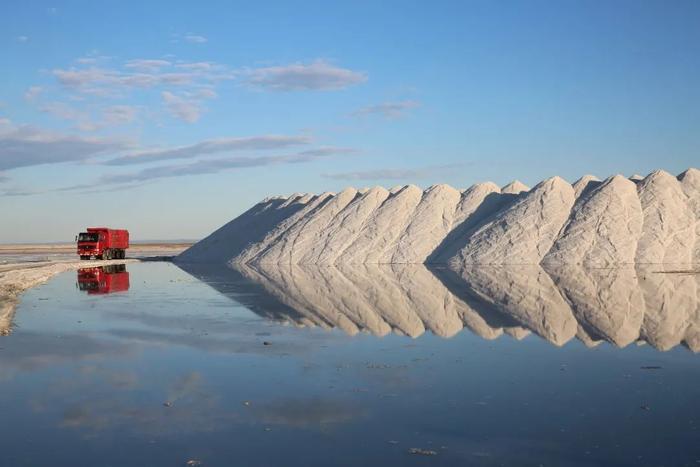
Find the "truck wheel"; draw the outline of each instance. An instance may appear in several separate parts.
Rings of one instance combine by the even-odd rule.
[[[103,255],[105,260],[109,260],[112,259],[112,250],[110,249],[106,249]]]
[[[121,249],[123,250],[120,250],[120,257],[121,259],[125,259],[126,255],[126,254],[125,250]]]

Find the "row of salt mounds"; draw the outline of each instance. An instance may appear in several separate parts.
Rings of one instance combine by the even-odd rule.
[[[689,169],[677,178],[658,170],[644,178],[613,176],[602,182],[592,176],[584,176],[572,185],[557,176],[547,179],[530,190],[518,181],[499,189],[494,183],[482,183],[461,191],[446,185],[435,185],[424,191],[412,184],[388,190],[378,187],[367,190],[346,189],[337,194],[301,195],[265,200],[195,245],[175,260],[186,262],[225,262],[252,264],[347,264],[448,263],[454,266],[473,264],[577,264],[603,266],[626,264],[686,264],[700,261],[700,170]]]

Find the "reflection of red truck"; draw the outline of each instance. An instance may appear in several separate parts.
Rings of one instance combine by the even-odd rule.
[[[84,291],[91,295],[96,294],[104,294],[127,291],[129,288],[129,274],[124,264],[119,265],[113,265],[101,267],[87,268],[79,269],[77,273],[77,283],[79,290]]]
[[[77,245],[77,253],[82,260],[88,260],[93,256],[97,259],[121,259],[125,258],[126,250],[129,246],[129,232],[125,230],[110,229],[102,227],[87,228],[86,232],[82,232],[76,237]]]

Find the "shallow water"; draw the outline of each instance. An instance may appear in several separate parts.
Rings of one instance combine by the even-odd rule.
[[[10,336],[0,337],[0,466],[181,466],[194,459],[204,466],[237,465],[698,465],[700,457],[700,356],[693,352],[698,321],[698,276],[655,275],[633,271],[597,272],[528,270],[430,271],[425,268],[358,268],[339,270],[305,268],[211,269],[188,267],[190,274],[169,263],[128,264],[128,271],[66,273],[23,295]],[[411,454],[412,447],[434,455]]]

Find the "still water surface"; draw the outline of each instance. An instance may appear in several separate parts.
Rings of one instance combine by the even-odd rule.
[[[0,337],[0,466],[183,466],[192,459],[204,466],[309,465],[700,465],[700,356],[692,351],[697,313],[697,278],[666,276],[641,288],[630,287],[633,276],[625,272],[567,279],[555,272],[521,271],[506,274],[395,269],[329,270],[292,269],[240,270],[188,268],[189,273],[169,263],[142,263],[107,271],[91,270],[64,274],[23,296],[11,335]]]

